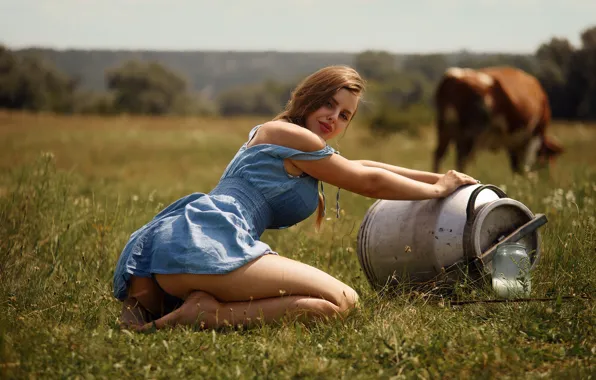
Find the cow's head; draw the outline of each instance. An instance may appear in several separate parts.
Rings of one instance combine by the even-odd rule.
[[[537,157],[538,165],[543,166],[550,166],[560,154],[564,152],[564,148],[558,143],[552,139],[545,136],[543,140],[540,148],[538,152]]]
[[[547,137],[538,136],[534,136],[520,146],[515,149],[510,149],[509,153],[511,160],[511,168],[513,172],[522,174],[521,173],[533,171],[544,168],[549,168],[553,164],[556,157],[563,152],[563,148],[555,141]]]

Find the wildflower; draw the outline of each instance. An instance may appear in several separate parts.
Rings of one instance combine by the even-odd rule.
[[[528,180],[533,183],[536,183],[538,181],[538,177],[537,173],[533,172],[528,172],[527,175]]]
[[[42,152],[41,155],[42,158],[48,160],[53,160],[55,156],[53,152]]]
[[[565,198],[568,203],[575,203],[576,201],[575,195],[574,194],[572,190],[570,190],[566,193]]]

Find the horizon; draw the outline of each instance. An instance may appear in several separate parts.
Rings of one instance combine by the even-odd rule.
[[[155,53],[196,53],[200,52],[205,53],[265,53],[288,54],[338,54],[355,55],[367,51],[382,51],[377,49],[369,49],[357,51],[308,50],[254,50],[208,49],[179,50],[167,49],[117,48],[104,48],[100,47],[96,48],[68,47],[59,48],[47,46],[35,46],[35,45],[19,47],[11,47],[5,44],[4,45],[15,51],[24,50],[51,50],[59,52],[75,51],[112,52],[121,52],[142,53],[146,52]],[[509,55],[534,55],[535,51],[526,52],[508,51],[475,51],[464,49],[461,50],[447,51],[402,52],[382,50],[394,55],[438,55],[461,54],[486,55],[496,55],[500,54]]]
[[[579,36],[582,31],[596,25],[596,1],[582,0],[491,0],[419,0],[416,4],[384,0],[356,0],[330,1],[318,4],[312,0],[255,0],[251,3],[229,0],[213,4],[203,0],[181,0],[169,2],[162,0],[122,0],[118,2],[107,0],[22,0],[17,3],[0,0],[0,42],[12,50],[33,49],[104,51],[224,52],[333,53],[353,54],[368,50],[385,51],[395,54],[444,54],[468,52],[474,54],[534,54],[541,44],[553,38],[565,38],[576,47],[580,45]],[[282,18],[292,14],[290,22]]]

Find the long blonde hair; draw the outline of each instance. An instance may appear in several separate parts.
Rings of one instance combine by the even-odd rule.
[[[346,89],[360,98],[365,90],[365,81],[361,77],[356,70],[348,66],[340,65],[333,65],[321,69],[313,73],[302,80],[292,92],[284,110],[275,117],[274,120],[284,120],[305,127],[306,119],[308,115],[320,108],[338,91],[342,89]],[[316,225],[317,230],[319,229],[324,215],[324,203],[323,196],[319,191]]]

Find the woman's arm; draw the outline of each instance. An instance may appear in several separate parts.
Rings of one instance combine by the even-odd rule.
[[[477,183],[474,179],[462,173],[450,171],[432,183],[417,180],[384,168],[373,166],[365,166],[359,162],[351,161],[337,154],[333,154],[328,157],[317,160],[308,160],[290,159],[291,163],[300,170],[319,180],[349,191],[365,196],[378,199],[403,200],[418,200],[445,197],[450,194],[461,185]],[[288,123],[272,122],[264,124],[255,138],[260,143],[268,142],[304,151],[315,151],[323,148],[326,144],[321,138],[304,128],[298,127]],[[399,171],[409,174],[414,174],[418,171],[394,167]]]
[[[433,184],[443,177],[443,174],[436,173],[409,169],[384,163],[368,160],[351,160],[360,164],[367,167],[374,167],[384,169],[389,171],[406,177],[414,180],[423,182]]]
[[[308,161],[298,160],[291,160],[294,165],[313,177],[343,189],[365,196],[377,199],[402,200],[420,200],[446,197],[462,185],[478,183],[472,177],[452,170],[443,175],[439,180],[432,184],[412,179],[382,168],[365,166],[335,154],[329,157],[319,160]]]

